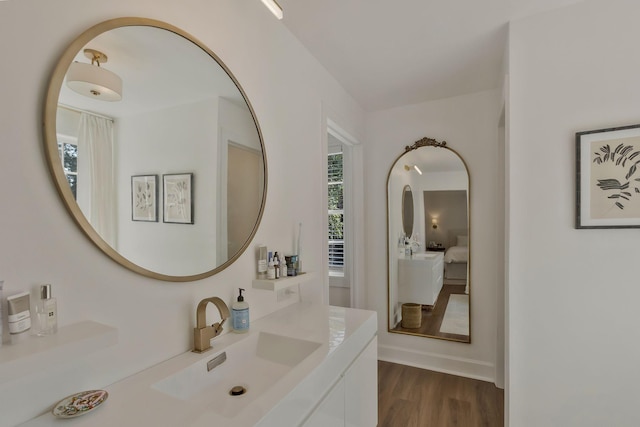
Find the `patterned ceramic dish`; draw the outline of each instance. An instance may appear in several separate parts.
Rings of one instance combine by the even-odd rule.
[[[108,392],[104,390],[88,390],[67,397],[56,404],[52,410],[53,415],[59,418],[71,418],[83,415],[99,407],[108,397]]]

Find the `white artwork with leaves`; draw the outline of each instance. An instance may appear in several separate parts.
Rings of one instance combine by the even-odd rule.
[[[166,223],[172,223],[193,224],[193,173],[186,173],[184,174],[177,174],[163,175],[163,186],[164,202],[163,221]]]
[[[132,221],[143,221],[154,222],[158,220],[157,213],[157,175],[142,175],[140,176],[132,176],[131,180],[132,206]]]

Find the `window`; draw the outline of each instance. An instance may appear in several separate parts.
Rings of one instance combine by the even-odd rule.
[[[344,276],[345,251],[344,244],[344,191],[343,168],[343,154],[340,147],[339,152],[335,152],[328,154],[328,246],[329,252],[328,257],[329,271],[330,275],[337,276]]]
[[[78,172],[77,165],[78,154],[77,139],[75,138],[63,135],[58,135],[58,151],[60,159],[62,163],[63,169],[73,195],[77,200],[77,188]]]

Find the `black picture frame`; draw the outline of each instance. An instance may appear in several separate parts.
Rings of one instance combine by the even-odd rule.
[[[576,132],[576,206],[575,229],[591,229],[640,228],[640,124],[626,126]]]

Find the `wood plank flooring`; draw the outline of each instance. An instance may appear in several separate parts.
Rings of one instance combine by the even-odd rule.
[[[504,399],[504,391],[498,388],[492,383],[381,361],[378,362],[379,412],[378,427],[503,427]]]
[[[423,306],[422,313],[421,327],[413,329],[411,328],[403,328],[399,322],[392,331],[408,332],[435,337],[446,338],[463,342],[469,342],[469,336],[440,332],[440,329],[450,295],[455,294],[465,294],[465,285],[457,285],[445,284],[441,290],[434,306]]]

